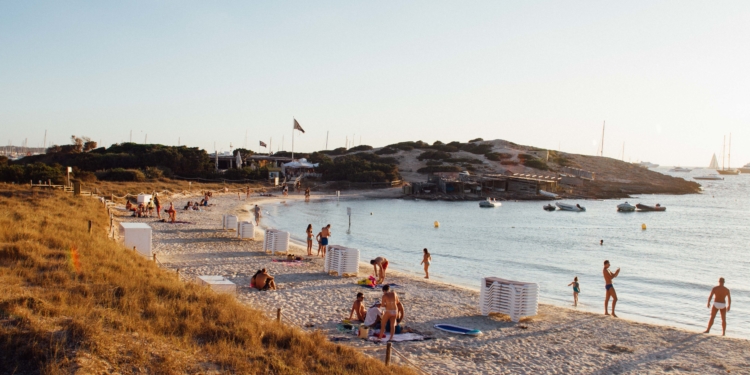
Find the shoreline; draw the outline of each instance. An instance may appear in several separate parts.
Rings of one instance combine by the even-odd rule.
[[[405,302],[407,326],[434,339],[426,341],[395,343],[398,351],[430,373],[436,374],[464,372],[481,373],[517,373],[562,372],[595,373],[661,372],[676,370],[710,373],[742,372],[750,352],[750,341],[696,333],[672,327],[612,318],[561,306],[539,303],[539,315],[523,320],[521,324],[510,323],[504,316],[481,316],[478,311],[478,290],[467,287],[425,279],[398,271],[390,271],[388,281],[404,286],[396,290]],[[306,329],[322,330],[331,338],[345,335],[336,330],[336,323],[347,316],[356,291],[364,291],[367,304],[382,293],[376,290],[362,288],[353,283],[373,272],[371,266],[361,262],[359,278],[332,277],[322,272],[322,259],[316,258],[297,267],[271,261],[274,257],[260,251],[262,234],[258,233],[255,241],[236,241],[236,233],[220,230],[220,214],[235,213],[241,220],[252,216],[245,206],[305,197],[256,197],[239,201],[234,197],[221,194],[214,198],[216,205],[202,212],[177,213],[198,228],[185,231],[165,223],[153,223],[155,248],[162,263],[170,267],[179,267],[184,278],[189,280],[200,274],[220,274],[238,284],[238,299],[273,316],[276,308],[281,308],[285,320]],[[277,279],[280,289],[274,292],[258,292],[247,287],[253,271],[264,265]],[[434,329],[432,325],[438,322],[479,328],[485,333],[477,338],[451,335]],[[341,344],[367,349],[382,348],[381,344],[351,338]],[[290,251],[306,255],[306,245],[294,241]],[[313,199],[329,199],[334,197],[313,195]],[[347,198],[365,198],[362,193]]]

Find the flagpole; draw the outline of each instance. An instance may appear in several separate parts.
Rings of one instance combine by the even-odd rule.
[[[292,149],[291,156],[293,162],[294,160],[294,134],[295,130],[294,125],[294,121],[295,119],[293,117],[293,123],[292,140]]]

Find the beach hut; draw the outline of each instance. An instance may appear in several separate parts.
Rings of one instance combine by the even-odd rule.
[[[138,253],[147,257],[152,257],[152,229],[148,224],[140,223],[120,222],[120,234],[124,239],[124,246],[129,249],[135,248]]]
[[[198,283],[201,285],[207,285],[213,290],[219,293],[236,294],[237,289],[235,284],[222,276],[212,275],[208,275],[204,276],[198,276]]]

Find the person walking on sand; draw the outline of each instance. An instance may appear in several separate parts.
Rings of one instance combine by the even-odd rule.
[[[569,286],[573,286],[573,290],[574,304],[577,308],[578,299],[578,295],[580,292],[580,287],[578,281],[578,276],[574,277],[574,281],[567,285]],[[613,307],[614,309],[614,304]],[[606,311],[606,306],[605,309]]]
[[[261,208],[256,204],[253,209],[256,226],[259,226],[259,224],[261,213]]]
[[[719,280],[719,285],[713,288],[708,299],[707,307],[711,308],[711,314],[707,329],[704,333],[709,333],[715,319],[717,312],[721,312],[722,324],[722,336],[725,336],[726,328],[726,313],[730,311],[731,305],[731,297],[730,290],[724,286],[725,280],[722,276]],[[711,302],[712,297],[715,299],[712,307]]]
[[[396,322],[398,315],[398,308],[399,300],[395,291],[390,291],[389,285],[384,285],[382,289],[384,294],[381,300],[382,305],[385,309],[382,317],[382,321],[380,333],[377,339],[381,339],[385,337],[385,329],[386,325],[390,325],[390,336],[389,341],[392,341],[396,328]]]
[[[606,291],[604,307],[605,307],[605,315],[610,315],[608,312],[608,307],[610,296],[612,299],[612,316],[616,318],[618,317],[615,313],[615,306],[618,299],[612,281],[615,278],[619,275],[620,269],[618,268],[616,272],[612,273],[609,269],[610,263],[607,259],[604,262],[603,274],[605,282],[605,291]]]
[[[307,240],[307,250],[308,256],[312,256],[312,252],[313,236],[314,238],[313,233],[312,224],[309,224],[306,230]]]
[[[426,276],[423,278],[429,279],[429,273],[428,269],[431,263],[431,254],[429,253],[427,248],[423,248],[423,259],[421,263],[419,263],[424,265],[424,269]]]

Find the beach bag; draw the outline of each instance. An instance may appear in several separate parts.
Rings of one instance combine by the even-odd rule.
[[[364,325],[360,325],[359,328],[358,334],[358,338],[367,339],[369,334],[369,327],[368,327]]]

